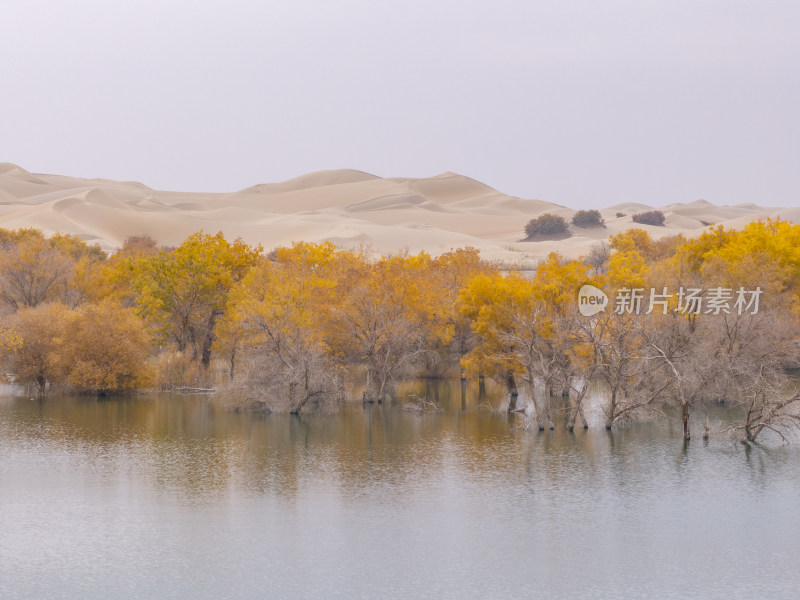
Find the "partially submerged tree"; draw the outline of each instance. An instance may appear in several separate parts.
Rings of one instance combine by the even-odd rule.
[[[684,440],[690,440],[690,408],[699,401],[707,398],[707,391],[719,373],[719,364],[713,360],[708,360],[709,355],[713,356],[714,337],[701,334],[693,325],[692,320],[673,313],[662,318],[655,314],[641,330],[647,355],[646,359],[651,370],[649,377],[652,381],[646,388],[661,393],[664,385],[669,384],[669,388],[680,409]]]
[[[524,331],[534,331],[538,316],[537,307],[533,300],[533,288],[530,281],[514,273],[504,277],[498,273],[477,275],[459,294],[459,309],[464,316],[469,319],[478,338],[478,344],[461,360],[465,370],[474,374],[484,374],[505,382],[509,396],[514,400],[518,393],[516,379],[524,371],[524,363],[518,359],[518,354],[525,353],[521,348],[521,339],[525,339]]]
[[[516,390],[516,379],[520,378],[527,386],[533,399],[539,428],[552,427],[553,419],[550,395],[553,390],[574,389],[574,415],[582,414],[581,403],[587,389],[584,374],[586,355],[585,341],[575,335],[577,312],[576,294],[580,285],[588,280],[588,267],[576,261],[565,261],[553,252],[537,269],[536,279],[529,280],[514,274],[506,276],[477,276],[460,295],[461,311],[472,319],[481,342],[463,360],[467,369],[506,379],[512,399]]]
[[[475,347],[477,340],[469,318],[459,311],[458,302],[459,292],[467,286],[471,279],[480,274],[494,274],[498,271],[480,258],[479,250],[472,248],[461,248],[444,253],[432,261],[430,279],[431,283],[437,291],[434,298],[438,302],[438,306],[431,306],[435,313],[434,318],[440,326],[444,325],[451,328],[452,336],[445,350],[456,362],[460,362],[463,357]]]
[[[331,262],[336,258],[336,248],[331,242],[317,244],[297,243],[291,248],[281,248],[276,253],[274,261],[263,259],[232,291],[229,310],[220,330],[224,334],[217,342],[229,352],[232,375],[237,348],[251,362],[254,372],[248,379],[261,395],[268,396],[271,408],[286,402],[289,412],[297,413],[308,407],[330,402],[341,396],[338,372],[330,357],[325,337],[324,323],[330,319],[329,312],[334,301],[336,283],[332,276]]]
[[[97,304],[88,304],[72,310],[60,303],[49,303],[22,309],[10,318],[0,330],[0,352],[10,363],[11,369],[19,383],[33,383],[39,393],[44,393],[50,384],[69,384],[79,389],[96,392],[108,392],[152,386],[152,370],[148,363],[150,349],[143,323],[130,310],[117,307],[109,299]]]
[[[21,309],[15,314],[0,325],[0,353],[10,364],[10,369],[19,383],[34,384],[38,393],[42,394],[46,391],[48,384],[59,380],[59,371],[54,360],[54,354],[60,342],[64,337],[64,331],[74,317],[74,313],[60,303],[49,303]]]
[[[712,391],[719,400],[741,408],[743,412],[742,424],[731,428],[744,441],[753,442],[765,430],[772,431],[784,440],[788,431],[799,428],[800,422],[800,389],[796,380],[785,371],[784,366],[793,362],[797,351],[792,333],[797,327],[790,322],[794,317],[790,314],[783,314],[773,310],[768,310],[755,314],[724,314],[714,322],[717,334],[717,350],[713,361],[720,366],[720,372]]]
[[[800,431],[800,390],[779,373],[773,372],[768,374],[764,372],[747,385],[740,397],[738,403],[744,410],[743,424],[731,428],[747,442],[754,442],[765,429],[774,433],[786,442],[788,431]]]
[[[143,323],[138,319],[133,310],[117,306],[110,300],[105,300],[97,304],[85,305],[76,310],[65,323],[62,337],[57,342],[51,354],[51,361],[61,380],[79,389],[101,393],[114,392],[151,387],[154,382],[154,371],[148,360],[150,349],[147,333]]]
[[[449,342],[452,337],[453,328],[446,318],[442,318],[441,301],[442,297],[431,267],[431,258],[424,252],[416,256],[403,255],[376,261],[356,260],[344,265],[345,272],[341,275],[339,299],[332,314],[332,331],[331,342],[333,351],[346,362],[359,362],[365,365],[367,370],[366,398],[378,401],[394,397],[394,386],[398,377],[424,355]]]

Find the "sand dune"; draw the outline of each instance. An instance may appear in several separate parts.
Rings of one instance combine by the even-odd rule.
[[[273,193],[277,193],[321,187],[332,185],[338,185],[380,179],[379,177],[361,171],[345,169],[333,170],[319,171],[303,175],[280,183],[258,184],[241,192]]]
[[[800,208],[771,208],[748,204],[717,206],[703,200],[660,207],[666,216],[665,227],[639,226],[631,221],[632,214],[658,208],[638,203],[624,203],[601,209],[607,229],[573,229],[573,236],[559,241],[522,241],[525,222],[548,211],[570,219],[575,210],[543,201],[509,196],[469,177],[449,172],[427,178],[383,178],[356,170],[319,171],[279,183],[258,184],[232,193],[188,193],[154,190],[141,183],[31,173],[13,163],[0,163],[0,228],[38,227],[48,234],[59,232],[76,234],[113,252],[128,235],[148,233],[163,245],[176,245],[194,231],[223,232],[230,238],[239,237],[268,249],[300,240],[314,241],[329,240],[348,249],[366,245],[383,254],[425,250],[433,254],[468,245],[478,247],[486,259],[530,266],[553,250],[574,258],[586,254],[593,243],[631,227],[642,227],[656,237],[678,233],[697,235],[711,224],[737,228],[759,218],[778,217],[800,223]]]

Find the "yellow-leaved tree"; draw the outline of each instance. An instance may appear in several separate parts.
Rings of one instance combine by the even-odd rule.
[[[162,250],[157,256],[135,259],[132,270],[132,287],[136,294],[136,308],[162,339],[174,342],[179,352],[191,349],[193,359],[198,359],[204,368],[209,367],[217,322],[224,313],[229,293],[233,286],[247,274],[255,263],[261,251],[261,246],[252,247],[239,239],[230,244],[221,232],[213,236],[200,232],[189,237],[177,248],[171,251]]]
[[[14,374],[16,382],[25,384],[32,383],[41,395],[46,391],[48,384],[60,381],[58,369],[54,360],[54,353],[64,336],[65,329],[74,317],[74,313],[61,303],[46,303],[31,307],[22,308],[9,318],[5,319],[0,327],[0,353],[9,364],[10,371]]]
[[[498,273],[497,269],[482,259],[477,249],[469,247],[454,250],[444,253],[433,260],[430,272],[431,288],[435,293],[437,317],[452,327],[452,338],[448,349],[450,354],[459,361],[475,347],[476,337],[471,325],[470,319],[459,310],[458,301],[459,292],[468,285],[471,280],[479,274],[494,275]]]
[[[552,426],[551,390],[564,391],[575,388],[577,400],[581,401],[586,388],[584,370],[592,366],[591,352],[587,341],[578,335],[577,292],[584,283],[602,284],[601,278],[589,276],[589,265],[564,259],[553,252],[538,266],[535,278],[530,280],[518,274],[475,277],[460,294],[459,303],[462,313],[472,320],[474,330],[479,336],[479,343],[463,360],[465,367],[474,372],[484,373],[505,379],[512,399],[508,408],[514,408],[517,391],[516,379],[520,376],[532,392],[540,427]],[[574,408],[575,415],[581,414],[579,402]]]
[[[769,219],[749,224],[740,231],[729,231],[720,226],[686,243],[680,254],[695,273],[700,274],[708,286],[721,286],[737,291],[740,287],[748,291],[761,288],[765,302],[762,306],[796,311],[800,297],[800,226],[778,219]]]
[[[71,277],[74,266],[74,260],[55,246],[38,230],[20,230],[16,232],[5,232],[0,238],[4,240],[0,246],[0,302],[14,311],[62,298],[64,291]]]
[[[340,390],[338,374],[330,358],[324,334],[333,301],[336,284],[331,266],[337,259],[336,246],[329,242],[316,244],[296,243],[290,248],[278,248],[272,261],[264,258],[232,289],[227,314],[221,323],[217,347],[229,357],[232,378],[237,354],[241,352],[249,362],[251,373],[247,380],[259,387],[262,393],[269,396],[269,405],[273,407],[283,399],[290,412],[296,413],[308,407],[332,400]]]
[[[514,272],[505,276],[498,273],[490,275],[482,274],[475,276],[459,294],[458,306],[462,314],[471,321],[474,330],[478,337],[477,345],[462,359],[463,366],[468,372],[490,376],[506,381],[509,393],[513,395],[517,394],[516,377],[525,373],[526,357],[533,357],[530,340],[535,337],[543,308],[535,298],[533,282]]]
[[[102,393],[150,387],[154,384],[154,369],[148,361],[150,346],[145,326],[132,309],[121,307],[108,299],[96,304],[86,304],[73,311],[65,323],[60,337],[51,351],[50,361],[61,380],[80,389]]]
[[[339,284],[331,320],[330,345],[337,357],[346,363],[363,363],[368,371],[365,398],[380,401],[394,396],[394,386],[397,379],[406,369],[436,348],[448,343],[454,331],[441,307],[430,256],[424,252],[417,255],[403,255],[376,260],[354,253],[339,263],[337,277]]]

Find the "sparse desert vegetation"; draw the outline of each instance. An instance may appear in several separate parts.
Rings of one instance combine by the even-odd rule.
[[[605,222],[600,212],[594,208],[590,210],[579,210],[572,216],[571,224],[577,227],[584,228],[605,227]]]
[[[567,234],[569,230],[567,221],[561,216],[549,213],[546,213],[529,221],[525,227],[525,235],[530,239],[541,238],[551,236],[561,236]]]
[[[643,224],[657,226],[663,226],[665,221],[665,216],[662,211],[655,210],[634,214],[632,217],[633,222]]]

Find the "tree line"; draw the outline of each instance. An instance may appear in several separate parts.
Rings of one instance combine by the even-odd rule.
[[[366,400],[391,399],[397,382],[405,376],[438,376],[462,372],[503,381],[511,398],[530,397],[538,428],[553,427],[553,396],[567,395],[568,428],[587,424],[583,406],[590,389],[600,388],[606,427],[674,409],[681,415],[685,439],[691,437],[689,412],[702,401],[735,404],[743,415],[735,433],[752,441],[765,429],[784,435],[799,422],[800,396],[789,370],[798,366],[798,296],[800,292],[800,226],[777,220],[752,223],[740,231],[712,228],[695,240],[676,236],[653,240],[645,230],[631,229],[597,245],[582,260],[569,260],[554,253],[539,264],[533,277],[482,260],[475,248],[456,249],[433,258],[428,253],[376,256],[365,250],[343,250],[330,243],[297,243],[265,253],[261,247],[198,232],[175,248],[161,248],[147,235],[131,237],[112,256],[72,235],[46,236],[36,229],[0,230],[0,357],[6,374],[43,392],[57,385],[98,392],[227,381],[264,406],[298,412],[341,401],[347,377],[360,377]],[[588,317],[579,312],[578,289],[588,284],[606,292],[608,307]],[[736,291],[760,289],[759,309],[736,310]],[[641,307],[613,302],[642,290]],[[692,290],[701,309],[686,311],[684,290]],[[731,299],[722,309],[712,290]],[[646,304],[657,296],[656,310]]]

